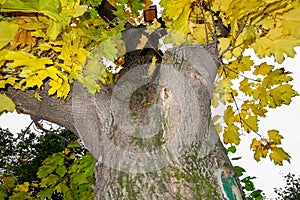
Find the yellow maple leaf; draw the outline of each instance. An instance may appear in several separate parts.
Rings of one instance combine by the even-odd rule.
[[[70,153],[70,149],[69,148],[65,148],[63,152],[65,155],[69,154]]]
[[[29,182],[24,182],[23,184],[19,185],[16,186],[16,190],[24,192],[27,192],[29,189],[29,184],[30,186]]]
[[[218,49],[221,54],[225,54],[222,56],[226,59],[228,59],[232,58],[232,53],[229,51],[228,50],[229,46],[230,48],[231,43],[231,39],[229,38],[219,38],[218,40],[219,44],[218,45]]]
[[[11,98],[10,98],[5,95],[0,93],[0,115],[4,112],[13,112],[15,109],[15,105]]]
[[[273,159],[273,162],[277,165],[283,166],[281,165],[283,165],[283,161],[285,160],[289,162],[290,162],[290,157],[291,159],[290,155],[285,152],[282,148],[278,147],[273,147],[272,149],[271,147],[271,152],[269,156],[272,161]]]
[[[53,62],[50,58],[46,57],[39,58],[30,53],[28,53],[21,51],[11,51],[6,54],[5,59],[13,61],[10,65],[14,68],[21,66],[28,66],[30,71],[35,72],[42,69],[45,69],[47,64],[48,65],[53,64]]]
[[[261,140],[257,140],[255,137],[252,141],[251,146],[252,150],[256,153],[254,153],[254,159],[259,162],[261,157],[265,158],[266,157],[268,152],[268,148],[266,148],[263,144]]]
[[[252,109],[253,114],[257,115],[258,116],[264,117],[266,116],[265,114],[267,111],[264,107],[259,104],[257,104],[251,103],[250,106],[251,111]]]
[[[154,19],[151,25],[147,26],[147,29],[144,31],[149,34],[150,34],[154,32],[156,30],[161,27],[161,24],[156,20],[158,19]]]
[[[255,40],[257,41],[250,46],[256,51],[257,55],[261,57],[274,55],[276,59],[277,62],[281,64],[284,60],[284,54],[285,54],[290,57],[294,57],[295,53],[294,47],[299,46],[300,44],[300,40],[297,36],[291,35],[283,35],[282,32],[282,28],[274,28],[269,31],[265,36],[259,37]]]
[[[268,133],[269,138],[270,142],[271,143],[276,145],[277,144],[281,144],[281,139],[283,139],[283,135],[282,137],[277,130],[269,130]]]
[[[37,86],[39,88],[44,84],[42,80],[40,79],[41,78],[35,75],[31,75],[33,76],[29,76],[22,80],[20,83],[22,85],[23,82],[27,82],[26,83],[25,87],[30,88],[34,88],[32,87]]]
[[[0,24],[0,50],[4,47],[17,35],[19,28],[19,26],[17,24],[11,23],[5,21],[1,21]]]
[[[172,21],[171,29],[180,33],[186,36],[187,34],[191,32],[190,26],[189,23],[189,18],[191,11],[189,3],[188,5],[187,3],[183,10],[181,14],[176,21]]]
[[[294,90],[290,84],[283,84],[285,85],[280,85],[274,88],[269,91],[269,98],[268,98],[270,106],[275,107],[279,106],[283,104],[289,105],[291,101],[292,97],[294,97],[298,95],[296,91]]]
[[[215,123],[220,119],[221,119],[221,115],[217,115],[215,116],[214,116],[212,120],[214,124]]]
[[[195,24],[192,29],[192,35],[195,40],[200,44],[205,44],[206,42],[206,34],[210,35],[209,36],[208,40],[209,39],[211,39],[210,34],[211,33],[206,33],[205,28],[205,24]]]
[[[232,124],[233,125],[231,125],[227,127],[225,127],[223,135],[223,140],[225,144],[234,144],[238,145],[240,142],[240,133],[238,132],[239,128]]]
[[[153,73],[156,67],[156,62],[157,60],[155,56],[153,56],[152,59],[152,61],[148,69],[147,76],[150,77]]]
[[[160,4],[164,9],[164,11],[163,11],[166,16],[174,21],[181,15],[185,7],[190,7],[191,2],[193,2],[193,0],[162,0],[161,2],[160,0]]]
[[[42,97],[40,96],[39,92],[35,92],[34,97],[40,101],[41,101]]]
[[[73,151],[70,156],[70,159],[75,159],[76,157],[76,155]]]
[[[261,64],[257,66],[255,66],[255,69],[253,73],[255,75],[266,75],[273,70],[274,66],[270,65],[268,65],[268,64],[264,62],[264,63]]]
[[[145,46],[148,41],[148,39],[143,33],[140,39],[140,41],[137,47],[135,48],[138,50],[144,49]]]
[[[250,133],[252,131],[257,132],[258,130],[258,120],[256,115],[254,116],[249,116],[246,118],[245,118],[241,121],[242,125],[242,126],[246,132]]]
[[[219,104],[219,99],[217,93],[214,92],[213,95],[211,102],[211,104],[215,109]]]
[[[6,84],[8,84],[12,86],[14,86],[16,81],[17,80],[19,79],[14,77],[10,77],[5,80],[0,80],[0,88],[5,88],[6,86]]]
[[[231,105],[229,105],[224,112],[224,120],[226,124],[231,125],[233,124],[235,119],[234,118],[234,113],[233,109]]]
[[[292,2],[296,4],[298,3],[298,5],[294,5],[294,8],[292,9],[288,12],[283,13],[283,15],[279,16],[281,19],[279,23],[279,27],[283,27],[282,32],[284,34],[290,35],[288,34],[298,34],[298,33],[300,29],[300,11],[299,2]]]
[[[240,83],[239,90],[240,90],[245,93],[245,94],[250,96],[252,93],[251,94],[252,88],[250,86],[252,85],[250,84],[249,83],[249,82],[247,78],[244,78]]]
[[[223,128],[219,123],[217,124],[215,124],[215,130],[218,131],[216,132],[220,134],[222,132]]]

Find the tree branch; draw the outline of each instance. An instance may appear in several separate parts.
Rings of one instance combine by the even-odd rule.
[[[34,97],[35,90],[29,90],[23,91],[17,90],[11,87],[7,87],[9,88],[5,91],[2,92],[13,100],[16,106],[17,111],[21,112],[21,113],[30,115],[33,119],[43,119],[57,124],[64,127],[73,132],[76,133],[76,131],[73,120],[72,111],[72,103],[71,98],[64,100],[58,99],[52,96],[52,97],[48,96],[47,91],[44,90],[40,92],[42,98],[41,102]]]

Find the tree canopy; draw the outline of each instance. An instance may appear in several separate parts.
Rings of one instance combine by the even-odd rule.
[[[282,68],[277,68],[272,65],[265,63],[256,66],[249,56],[244,56],[242,52],[251,47],[259,57],[272,56],[277,63],[282,63],[286,56],[295,57],[294,47],[300,46],[300,1],[290,0],[164,0],[159,2],[163,9],[161,20],[155,20],[151,22],[144,22],[142,11],[148,9],[152,2],[148,0],[45,0],[26,1],[22,0],[1,0],[0,5],[0,90],[0,112],[13,111],[19,107],[5,93],[6,88],[14,88],[16,93],[34,89],[34,97],[43,102],[44,94],[64,100],[72,96],[71,88],[75,81],[79,82],[92,94],[99,93],[104,88],[114,83],[117,79],[116,71],[121,69],[127,49],[121,33],[131,28],[137,27],[142,23],[146,28],[145,34],[140,34],[139,43],[136,49],[143,49],[149,40],[149,35],[163,29],[167,31],[162,39],[161,48],[169,44],[176,46],[199,44],[210,51],[219,67],[219,76],[215,85],[215,90],[211,103],[215,107],[221,104],[227,105],[223,116],[217,116],[213,118],[216,128],[225,144],[239,145],[241,133],[252,133],[253,140],[250,145],[254,153],[254,159],[258,161],[268,156],[275,164],[282,165],[284,160],[289,161],[291,157],[280,147],[283,137],[278,131],[272,129],[265,133],[260,132],[258,123],[260,119],[265,117],[268,110],[290,103],[292,98],[298,95],[290,83],[292,80],[291,73]],[[149,74],[153,73],[156,60],[154,57],[149,68]],[[87,58],[98,64],[86,64]],[[90,53],[97,48],[97,55]],[[205,80],[198,78],[205,84]]]

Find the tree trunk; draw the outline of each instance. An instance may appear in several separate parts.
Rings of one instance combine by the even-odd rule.
[[[78,134],[88,150],[94,155],[96,161],[95,174],[96,178],[95,191],[95,199],[138,199],[202,199],[206,200],[221,199],[244,199],[240,185],[234,174],[233,169],[211,121],[210,102],[213,89],[213,85],[217,72],[217,66],[210,53],[201,46],[183,46],[166,52],[161,63],[156,66],[154,70],[149,69],[149,65],[138,62],[118,80],[117,84],[94,95],[90,95],[79,83],[74,83],[71,97],[65,101],[55,99],[42,93],[43,99],[39,101],[35,99],[28,99],[33,97],[33,92],[17,92],[10,88],[6,92],[15,102],[19,110],[38,119],[44,119],[54,122],[71,130]],[[152,54],[149,58],[140,57],[136,60],[140,61],[152,58]]]

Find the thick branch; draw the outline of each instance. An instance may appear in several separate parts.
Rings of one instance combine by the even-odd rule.
[[[43,91],[39,94],[43,97],[41,101],[37,100],[34,96],[34,90],[23,91],[14,89],[10,86],[4,93],[8,96],[14,101],[16,105],[16,109],[22,113],[30,115],[32,119],[43,119],[57,124],[64,127],[73,132],[76,133],[76,131],[73,120],[72,111],[72,103],[71,98],[65,100],[60,100],[54,97],[49,97],[46,91]]]

